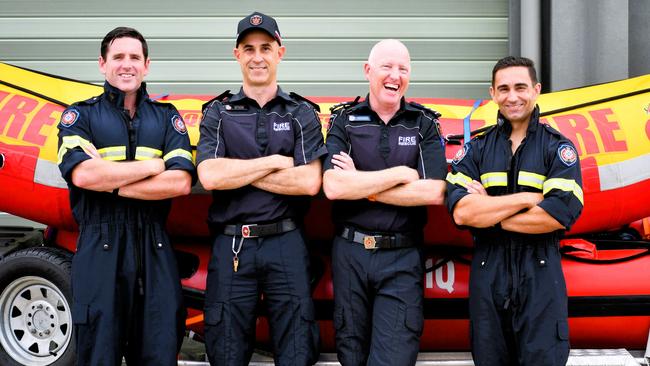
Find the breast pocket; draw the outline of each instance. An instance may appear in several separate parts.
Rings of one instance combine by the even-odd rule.
[[[225,146],[226,157],[245,159],[256,158],[260,156],[258,145],[256,139],[256,127],[257,113],[222,113],[222,135]]]

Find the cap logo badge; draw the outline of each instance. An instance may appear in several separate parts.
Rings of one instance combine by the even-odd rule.
[[[250,18],[250,24],[254,26],[258,26],[263,22],[263,18],[259,15],[255,15]]]

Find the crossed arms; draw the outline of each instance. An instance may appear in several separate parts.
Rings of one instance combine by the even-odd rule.
[[[351,157],[343,151],[332,156],[333,169],[326,170],[323,177],[323,188],[326,196],[330,199],[354,200],[368,198],[384,203],[393,205],[404,206],[436,205],[444,203],[445,184],[444,180],[420,179],[417,170],[404,166],[399,166],[377,171],[361,171],[357,170]]]
[[[238,159],[221,157],[202,161],[197,168],[199,180],[206,190],[226,190],[239,188],[247,185],[251,185],[263,190],[278,194],[289,195],[307,195],[314,196],[319,192],[321,184],[321,162],[317,159],[305,165],[294,166],[294,158],[275,154],[268,156],[252,159]]]
[[[191,188],[191,175],[185,170],[165,170],[165,162],[159,158],[139,161],[119,162],[106,161],[101,158],[94,146],[83,146],[84,151],[92,158],[78,164],[72,172],[72,180],[75,186],[89,190],[109,192],[119,188],[118,195],[124,197],[145,200],[160,200],[188,194]]]
[[[534,234],[546,233],[566,228],[537,204],[543,200],[543,195],[540,193],[524,192],[501,196],[489,196],[481,183],[474,180],[467,184],[467,190],[470,194],[460,199],[455,206],[453,212],[453,218],[456,224],[478,228],[486,228],[500,223],[502,228],[507,231]]]

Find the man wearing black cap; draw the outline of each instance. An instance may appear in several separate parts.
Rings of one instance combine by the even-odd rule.
[[[311,365],[317,361],[319,334],[310,293],[308,254],[300,226],[310,196],[320,191],[320,158],[326,154],[318,116],[312,104],[294,93],[287,94],[278,87],[276,71],[285,51],[277,24],[273,18],[256,12],[240,20],[234,55],[241,67],[243,82],[241,90],[235,95],[225,93],[205,104],[197,152],[198,177],[205,189],[212,191],[213,200],[208,219],[212,231],[215,235],[208,272],[205,310],[206,348],[212,365],[248,365],[254,348],[257,304],[262,292],[267,308],[276,365]]]

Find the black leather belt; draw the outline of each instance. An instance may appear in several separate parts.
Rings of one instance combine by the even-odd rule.
[[[226,235],[241,236],[245,238],[250,238],[266,236],[279,234],[291,231],[297,228],[296,223],[291,219],[284,219],[275,223],[259,224],[248,224],[226,225],[223,228],[223,233]]]
[[[416,239],[415,235],[408,235],[399,233],[388,235],[376,235],[362,232],[350,227],[345,227],[341,233],[341,237],[354,242],[364,245],[365,249],[388,249],[412,247],[416,246],[419,241]]]

